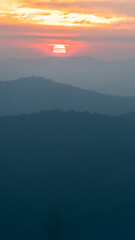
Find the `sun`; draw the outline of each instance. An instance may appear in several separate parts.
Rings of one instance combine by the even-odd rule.
[[[59,55],[63,55],[67,53],[67,50],[65,45],[61,44],[57,44],[53,46],[53,54]]]

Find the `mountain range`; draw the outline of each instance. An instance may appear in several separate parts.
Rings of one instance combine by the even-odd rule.
[[[106,240],[120,240],[135,239],[134,227],[135,203],[135,113],[118,116],[103,116],[86,112],[82,113],[71,111],[65,112],[56,110],[54,111],[45,111],[37,114],[3,117],[0,118],[0,237],[2,240],[6,239],[25,240],[34,239],[67,240],[71,239],[86,240],[90,239],[95,240],[103,239]]]
[[[8,80],[17,79],[21,77],[33,76],[43,76],[47,78],[52,79],[57,82],[69,84],[82,88],[96,91],[107,94],[106,93],[115,95],[128,96],[135,96],[135,61],[134,59],[114,61],[105,61],[94,58],[86,57],[47,57],[49,58],[37,59],[0,59],[0,80],[3,81]]]
[[[97,113],[114,115],[117,114],[121,114],[130,112],[135,111],[135,97],[121,97],[103,94],[92,91],[81,89],[77,87],[74,87],[70,85],[59,83],[40,77],[30,77],[28,78],[22,78],[18,80],[14,81],[6,81],[0,82],[0,115],[9,115],[27,113],[38,112],[44,110],[51,110],[55,109],[68,110],[72,109],[78,111],[88,111],[92,113],[96,112]]]
[[[135,97],[122,97],[102,94],[97,92],[82,89],[69,85],[60,83],[41,77],[30,77],[26,78],[22,78],[14,81],[0,81],[0,116],[4,115],[8,115],[21,114],[26,113],[39,112],[43,110],[53,110],[55,109],[68,110],[72,109],[76,111],[88,111],[92,113],[96,112],[97,113],[113,115],[126,113],[130,112],[135,111]]]

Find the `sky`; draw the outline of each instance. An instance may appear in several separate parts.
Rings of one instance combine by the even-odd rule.
[[[60,49],[60,56],[88,56],[108,60],[135,58],[135,0],[92,0],[87,1],[83,0],[51,0],[0,0],[0,58],[37,58],[51,56],[59,53],[53,50],[55,49]]]

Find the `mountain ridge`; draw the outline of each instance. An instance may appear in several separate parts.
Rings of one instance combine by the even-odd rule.
[[[109,240],[129,239],[134,240],[135,192],[135,176],[134,172],[135,166],[135,113],[124,115],[126,116],[103,116],[86,112],[82,113],[71,111],[65,112],[58,110],[53,111],[46,111],[29,115],[13,116],[0,117],[0,190],[0,235],[1,239],[31,239],[35,240],[46,239],[48,230],[53,231],[54,227],[53,222],[50,224],[50,212],[56,209],[60,220],[61,239],[93,239],[97,240],[101,238],[105,240]],[[49,239],[56,240],[55,236]]]
[[[51,110],[55,109],[68,110],[72,109],[76,111],[88,111],[92,113],[106,114],[113,115],[122,114],[135,111],[135,97],[122,97],[99,93],[92,90],[87,90],[72,86],[73,85],[59,83],[43,77],[32,77],[22,78],[12,81],[0,81],[0,116],[5,115],[10,115],[27,113],[38,112],[45,110]]]
[[[36,76],[43,76],[61,83],[66,83],[86,89],[93,90],[98,92],[107,93],[115,95],[130,96],[135,96],[135,81],[134,83],[135,75],[135,68],[134,70],[135,61],[134,59],[114,61],[106,61],[98,59],[91,58],[85,57],[68,57],[64,58],[52,57],[47,58],[37,59],[10,59],[0,60],[0,70],[1,74],[0,76],[0,80],[7,80],[16,79],[21,77],[25,77],[33,75]]]

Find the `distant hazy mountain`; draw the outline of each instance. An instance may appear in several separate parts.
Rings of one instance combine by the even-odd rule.
[[[134,224],[135,214],[135,114],[111,117],[107,116],[101,116],[96,114],[68,112],[55,111],[49,112],[43,112],[39,114],[25,115],[13,117],[4,117],[0,118],[0,239],[5,240],[13,239],[20,240],[41,240],[45,239],[54,240],[68,240],[73,239],[82,240],[97,240],[101,239],[108,240],[135,240]]]
[[[27,113],[38,112],[42,110],[51,110],[55,109],[68,110],[72,109],[78,111],[88,111],[92,113],[94,112],[99,113],[105,114],[109,114],[113,115],[135,111],[135,97],[119,97],[108,95],[101,94],[93,91],[83,90],[79,88],[64,84],[54,82],[50,80],[39,77],[38,78],[34,77],[24,78],[14,81],[0,82],[0,115],[9,115]]]
[[[38,59],[10,59],[0,60],[0,80],[10,80],[33,75],[36,76],[43,76],[54,80],[58,82],[70,84],[83,88],[109,94],[122,95],[127,96],[131,95],[135,96],[135,60],[113,61],[103,61],[88,57],[48,57],[50,58]]]

